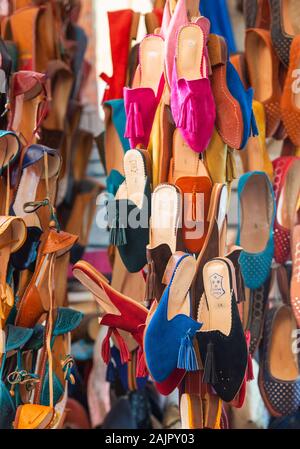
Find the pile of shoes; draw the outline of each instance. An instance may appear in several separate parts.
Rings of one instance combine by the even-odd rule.
[[[247,382],[254,379],[252,356],[259,357],[259,389],[269,413],[274,416],[290,415],[298,410],[300,403],[300,383],[296,336],[300,320],[299,283],[300,243],[299,218],[299,163],[297,155],[298,109],[298,94],[291,89],[299,61],[297,17],[300,11],[297,1],[244,1],[244,10],[247,23],[245,53],[230,55],[224,37],[210,33],[210,21],[199,13],[199,1],[166,0],[161,26],[145,37],[129,58],[129,85],[123,89],[123,98],[117,98],[109,83],[104,100],[106,130],[100,145],[107,164],[107,188],[111,196],[106,207],[110,234],[110,255],[114,254],[113,278],[111,283],[87,262],[79,261],[73,266],[73,274],[92,294],[102,308],[101,323],[109,328],[102,342],[102,358],[108,365],[108,380],[113,379],[113,371],[127,366],[127,379],[133,388],[142,389],[147,378],[153,381],[158,392],[166,396],[178,389],[181,424],[183,428],[229,428],[228,411],[242,408],[247,392]],[[229,243],[228,220],[232,181],[237,177],[236,158],[240,158],[243,172],[238,181],[238,226],[235,244]],[[282,155],[271,163],[270,138],[282,142]],[[129,289],[115,278],[125,271],[128,279],[135,279]],[[271,300],[271,286],[280,285],[280,301]]]
[[[82,111],[81,97],[84,83],[84,55],[87,43],[85,32],[76,22],[81,4],[77,1],[44,1],[16,0],[8,2],[7,15],[1,16],[0,69],[0,151],[1,155],[0,188],[0,272],[0,429],[31,429],[60,428],[63,424],[68,393],[68,383],[74,383],[73,367],[74,361],[71,355],[71,332],[81,323],[82,313],[68,308],[67,293],[67,276],[70,259],[76,261],[82,257],[87,241],[95,208],[95,199],[102,187],[86,177],[86,169],[93,142],[93,135],[79,128]]]

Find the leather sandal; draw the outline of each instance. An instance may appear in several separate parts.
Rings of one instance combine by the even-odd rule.
[[[57,60],[58,61],[50,61],[47,67],[46,76],[50,78],[51,88],[51,100],[49,103],[49,109],[46,117],[43,121],[41,132],[41,136],[40,143],[44,144],[58,150],[62,144],[63,132],[65,128],[65,124],[67,109],[74,81],[74,79],[71,71],[67,65],[61,61]]]
[[[26,145],[29,145],[36,140],[38,130],[46,115],[48,108],[48,102],[50,98],[49,87],[47,80],[46,75],[37,72],[25,71],[20,71],[13,74],[11,82],[11,91],[9,103],[9,111],[10,109],[8,128],[9,129],[19,134],[20,138],[24,140]]]
[[[109,285],[103,275],[86,262],[80,261],[74,265],[72,269],[74,277],[80,281],[94,296],[95,300],[99,303],[104,312],[100,320],[100,324],[108,326],[108,333],[102,344],[102,356],[105,363],[108,363],[110,359],[110,336],[114,336],[119,347],[122,364],[126,363],[130,358],[130,354],[127,346],[122,336],[119,334],[119,329],[130,333],[142,349],[143,341],[144,327],[148,313],[147,309],[130,298],[118,292]],[[141,361],[141,365],[139,374],[145,374],[145,365]],[[144,358],[141,353],[140,358]]]
[[[31,5],[17,10],[5,20],[2,30],[2,35],[5,39],[12,40],[17,44],[19,55],[18,70],[45,72],[49,61],[60,58],[59,43],[59,35],[57,32],[53,7],[52,3],[46,3],[41,6],[35,6]]]
[[[15,396],[15,392],[11,387],[10,391],[8,385],[16,385],[17,382],[27,384],[35,379],[35,375],[26,371],[18,369],[18,365],[20,361],[22,350],[32,335],[33,329],[21,328],[8,324],[5,330],[0,330],[0,331],[4,337],[1,345],[0,358],[0,405],[2,412],[0,416],[0,429],[11,429],[16,411],[16,404],[19,398]],[[12,372],[7,368],[12,359],[14,360]],[[15,358],[13,356],[17,353],[17,367]]]
[[[50,302],[52,295],[52,281],[54,274],[55,264],[56,258],[69,251],[77,240],[77,236],[72,235],[62,231],[58,231],[54,228],[49,228],[44,234],[41,240],[38,252],[36,267],[33,275],[27,287],[23,296],[17,306],[16,324],[23,327],[32,327],[38,322],[42,315],[49,312]]]

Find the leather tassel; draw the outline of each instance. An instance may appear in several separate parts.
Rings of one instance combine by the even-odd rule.
[[[130,354],[127,345],[125,341],[120,334],[116,328],[115,330],[114,328],[113,333],[117,341],[119,348],[121,360],[122,365],[123,364],[127,363],[130,359]]]
[[[107,334],[102,343],[101,354],[102,354],[102,358],[105,364],[108,364],[110,360],[111,355],[110,346],[110,338],[112,334],[112,330],[113,329],[109,328]]]
[[[181,340],[181,344],[179,349],[177,367],[181,369],[185,369],[187,371],[195,371],[199,370],[198,362],[193,344],[193,342],[190,335],[190,328],[189,330],[186,334]]]
[[[111,245],[118,246],[123,246],[127,244],[127,241],[125,228],[118,223],[118,219],[119,218],[115,217],[112,222],[109,233],[109,240]]]
[[[144,132],[143,121],[142,116],[139,110],[138,105],[137,103],[134,103],[134,113],[135,127],[135,131],[136,137],[142,137],[144,136]]]
[[[210,342],[207,347],[207,351],[204,369],[203,382],[209,384],[216,384],[218,381],[215,364],[214,353],[214,346],[212,342]]]
[[[252,109],[251,118],[251,128],[252,136],[258,136],[259,134],[259,133],[255,117],[253,110]]]
[[[138,356],[136,373],[136,377],[138,378],[142,378],[147,377],[148,373],[148,369],[147,368],[145,359],[145,355],[142,349],[140,347],[138,351]]]

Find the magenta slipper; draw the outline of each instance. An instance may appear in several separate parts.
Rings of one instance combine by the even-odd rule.
[[[139,146],[147,148],[156,111],[160,101],[164,88],[165,83],[164,76],[164,39],[158,35],[147,35],[140,44],[139,55],[139,63],[135,75],[132,88],[124,88],[124,100],[126,115],[126,122],[125,137],[129,139],[131,148],[135,148]]]
[[[176,126],[180,131],[184,139],[187,143],[195,152],[200,153],[206,149],[212,137],[216,115],[215,104],[208,75],[209,75],[209,67],[207,63],[206,50],[206,35],[201,26],[195,23],[181,27],[178,33],[177,40],[177,50],[174,61],[172,80],[171,101],[171,109]]]

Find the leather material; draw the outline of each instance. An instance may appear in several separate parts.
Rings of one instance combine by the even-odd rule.
[[[300,405],[300,379],[299,372],[296,381],[286,381],[273,377],[270,371],[270,354],[273,328],[279,311],[284,308],[289,311],[291,309],[287,306],[283,305],[278,307],[274,307],[268,311],[265,321],[263,336],[263,340],[260,352],[260,354],[259,388],[268,411],[274,416],[285,416],[290,415],[297,411]],[[292,315],[292,311],[290,311],[291,317]],[[291,342],[292,340],[292,336],[290,336]],[[283,359],[280,363],[284,363]]]
[[[27,227],[27,236],[26,240],[20,249],[16,253],[12,254],[11,259],[12,264],[16,270],[21,270],[28,269],[34,263],[36,259],[42,233],[42,229],[35,227]]]
[[[227,69],[228,53],[226,41],[220,36],[210,34],[208,44],[209,55],[212,67],[211,83],[216,107],[216,127],[223,141],[232,148],[238,149],[240,147],[244,130],[242,112],[239,104],[230,91],[227,84]]]
[[[11,253],[14,253],[20,249],[23,245],[25,241],[27,236],[27,232],[25,224],[22,218],[18,217],[4,216],[0,216],[0,237],[10,226],[12,230],[12,239],[14,242],[10,244],[10,249]]]
[[[272,43],[277,54],[282,63],[288,68],[289,62],[289,56],[290,48],[293,38],[293,36],[288,35],[285,31],[283,27],[282,16],[282,0],[269,0],[271,8],[271,29]]]
[[[266,308],[268,303],[269,290],[270,286],[270,278],[268,278],[266,282],[257,289],[251,290],[250,295],[250,305],[249,316],[246,328],[250,331],[251,338],[250,342],[249,353],[253,356],[258,348],[261,340],[262,339],[264,322]]]
[[[1,152],[5,147],[4,158],[1,162],[0,172],[2,175],[3,170],[7,168],[8,164],[11,166],[17,159],[20,153],[21,148],[21,144],[17,134],[11,131],[6,131],[0,130],[0,144]],[[1,91],[0,94],[1,96]],[[2,154],[1,157],[2,159]]]
[[[184,245],[187,251],[191,253],[199,253],[201,250],[206,238],[209,224],[207,218],[210,202],[212,187],[212,183],[209,177],[182,177],[176,180],[175,185],[181,189],[183,200],[183,223],[182,236]],[[197,226],[191,227],[192,222],[197,223]],[[193,233],[196,234],[198,233],[198,237],[192,238]],[[200,229],[196,228],[200,225]]]
[[[246,33],[245,47],[246,49],[246,59],[249,73],[250,71],[249,67],[253,67],[253,70],[257,70],[256,66],[255,53],[249,49],[249,44],[251,35],[262,41],[270,56],[272,67],[272,71],[269,82],[272,86],[272,92],[269,98],[262,102],[265,108],[266,116],[266,136],[269,137],[273,136],[279,125],[281,116],[280,109],[281,87],[279,83],[279,62],[272,45],[271,36],[269,31],[261,29],[249,29]],[[254,99],[260,101],[260,98],[257,97],[254,89]],[[252,80],[250,78],[250,85]]]
[[[300,147],[300,133],[298,124],[300,120],[300,109],[296,106],[294,101],[295,95],[293,87],[295,82],[295,72],[296,74],[299,66],[300,40],[300,36],[295,36],[292,43],[290,51],[290,56],[288,72],[285,80],[283,94],[281,98],[281,108],[282,118],[285,128],[287,132],[288,136],[295,146]]]
[[[111,110],[111,115],[113,124],[117,132],[123,148],[124,152],[130,149],[130,144],[128,139],[124,137],[126,124],[126,115],[124,103],[124,99],[115,99],[104,102],[103,106],[109,107]]]
[[[48,156],[56,158],[60,158],[60,157],[57,150],[50,148],[46,147],[43,145],[38,144],[34,144],[29,146],[29,147],[25,153],[23,160],[22,166],[22,170],[38,162],[44,157],[44,153],[47,152]]]
[[[172,255],[169,245],[165,244],[162,244],[154,248],[147,247],[147,255],[148,269],[146,283],[146,291],[151,292],[147,300],[151,300],[155,299],[159,302],[163,293],[165,286],[162,281],[165,270],[169,260]],[[149,285],[152,283],[154,285]]]
[[[274,256],[276,262],[281,264],[285,262],[289,259],[291,250],[290,245],[290,230],[282,226],[278,221],[276,216],[274,226],[274,235],[275,249]],[[285,156],[277,158],[273,161],[274,175],[274,182],[273,186],[274,190],[275,198],[277,206],[279,201],[280,195],[284,185],[285,179],[289,169],[295,161],[299,160],[299,158],[291,156]]]
[[[36,404],[26,404],[18,407],[16,417],[14,423],[14,429],[45,429],[49,427],[54,417],[55,412],[53,408]]]

